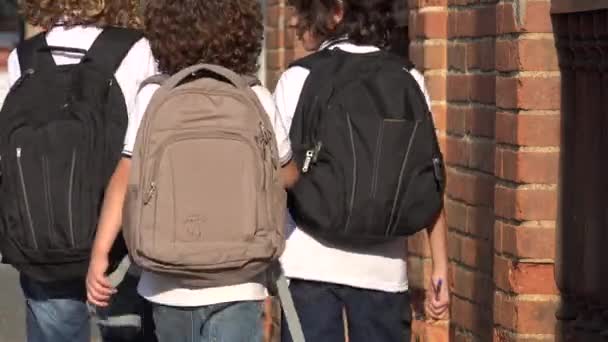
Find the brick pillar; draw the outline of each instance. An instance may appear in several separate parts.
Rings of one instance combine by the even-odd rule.
[[[446,200],[449,228],[449,249],[453,287],[450,335],[454,341],[521,341],[529,339],[553,342],[555,325],[554,314],[558,300],[554,283],[553,264],[555,249],[556,188],[559,153],[559,75],[547,0],[508,1],[488,0],[410,0],[411,58],[425,76],[433,102],[433,109],[447,165],[448,181]],[[413,287],[421,288],[428,284],[429,261],[424,236],[410,240],[410,278]],[[429,335],[427,325],[415,322],[421,341],[445,341]]]
[[[495,341],[519,341],[527,339],[542,341],[555,341],[555,312],[559,301],[554,279],[555,231],[560,133],[560,76],[550,16],[550,1],[519,1],[496,4],[496,74],[496,103],[498,112],[496,118],[496,173],[495,212],[496,216],[494,280],[496,284],[494,305]]]

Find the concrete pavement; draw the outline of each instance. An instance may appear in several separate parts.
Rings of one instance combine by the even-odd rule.
[[[24,341],[24,312],[23,297],[18,282],[18,276],[14,269],[9,266],[0,264],[0,342],[19,342]]]

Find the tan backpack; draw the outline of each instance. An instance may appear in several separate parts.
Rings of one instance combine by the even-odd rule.
[[[284,248],[284,217],[286,209],[286,194],[279,178],[279,164],[276,142],[270,119],[246,79],[222,67],[210,65],[197,65],[182,71],[166,80],[153,96],[139,128],[132,158],[132,168],[124,214],[124,234],[132,260],[143,269],[181,279],[186,286],[210,287],[232,285],[249,281],[266,271],[280,256]]]

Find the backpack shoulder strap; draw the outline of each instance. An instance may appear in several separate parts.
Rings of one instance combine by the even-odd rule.
[[[330,83],[335,75],[335,68],[341,64],[342,56],[329,49],[325,49],[298,60],[290,64],[290,67],[301,67],[311,71],[304,83],[293,118],[292,124],[290,130],[290,137],[293,143],[298,144],[303,143],[306,135],[309,130],[310,113],[316,103],[315,99],[325,95],[326,85]]]
[[[415,65],[407,58],[405,58],[394,53],[389,51],[384,51],[382,55],[385,61],[394,63],[398,65],[403,68],[405,68],[409,71],[415,68]]]
[[[103,31],[95,41],[87,53],[87,57],[91,59],[96,64],[103,67],[108,74],[114,74],[134,44],[143,37],[143,33],[136,30],[113,27],[107,27]]]
[[[28,39],[21,42],[17,47],[17,53],[22,75],[27,70],[39,66],[54,66],[55,63],[51,54],[50,51],[38,51],[48,46],[46,39],[46,32],[42,32]]]
[[[242,77],[250,87],[253,87],[262,85],[261,81],[256,77],[251,75],[242,75]]]
[[[327,61],[332,55],[332,50],[328,49],[324,49],[299,59],[290,63],[289,67],[294,67],[296,66],[311,70],[321,65]]]

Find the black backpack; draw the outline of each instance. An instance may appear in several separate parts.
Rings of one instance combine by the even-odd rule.
[[[43,282],[85,277],[106,186],[120,158],[128,121],[126,103],[120,87],[114,78],[114,74],[133,45],[144,36],[138,31],[116,28],[106,28],[95,41],[89,51],[48,45],[44,33],[23,42],[17,48],[22,75],[10,90],[0,114],[0,168],[2,176],[0,186],[0,252],[4,263],[9,263],[28,276]],[[84,56],[79,64],[55,65],[51,51]],[[112,269],[127,252],[123,240],[119,239],[111,254]]]
[[[292,63],[310,71],[302,92],[293,120],[290,133],[296,160],[302,172],[301,180],[289,192],[289,207],[292,215],[299,226],[314,236],[333,243],[364,244],[382,242],[398,237],[411,235],[432,224],[442,208],[445,182],[443,162],[431,114],[420,87],[409,71],[413,66],[401,58],[384,51],[365,54],[351,54],[338,49],[326,49]]]

